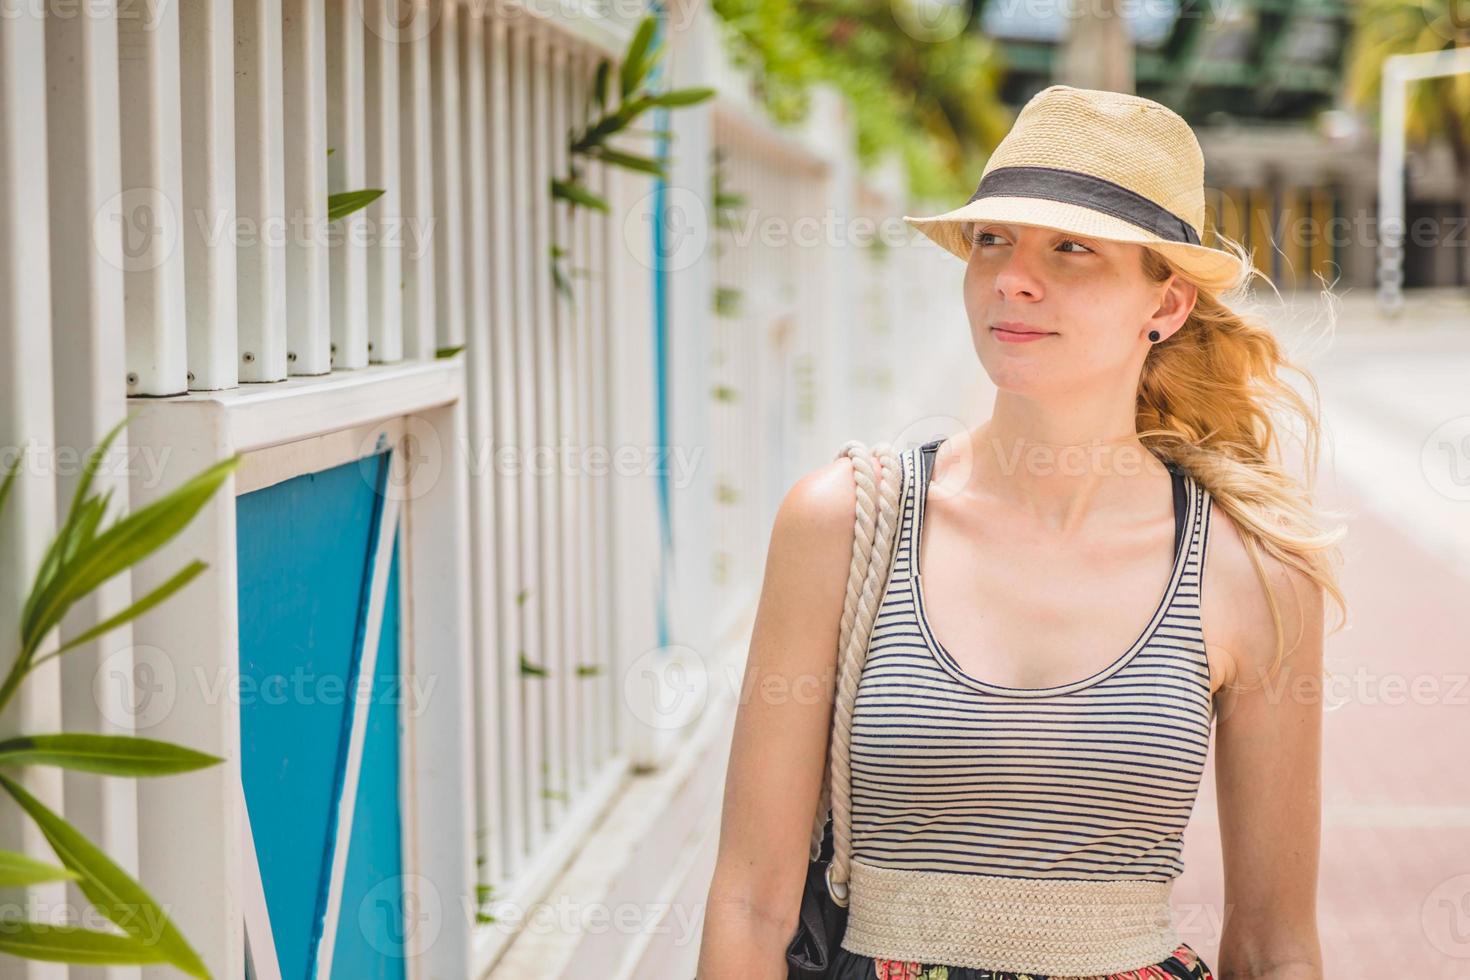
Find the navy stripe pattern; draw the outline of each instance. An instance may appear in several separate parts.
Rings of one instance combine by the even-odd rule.
[[[1210,493],[1187,473],[1175,473],[1184,483],[1184,533],[1166,591],[1146,629],[1117,660],[1088,678],[1049,688],[1009,688],[982,681],[965,673],[932,634],[923,616],[922,584],[913,568],[935,450],[941,439],[901,453],[906,478],[895,555],[855,700],[851,742],[853,861],[895,871],[966,873],[1003,878],[1170,882],[1182,872],[1181,841],[1202,778],[1213,716],[1209,671],[1200,623],[1200,584],[1211,506]]]

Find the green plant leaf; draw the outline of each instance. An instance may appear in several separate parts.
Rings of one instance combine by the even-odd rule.
[[[64,564],[72,560],[80,546],[95,539],[96,530],[105,516],[114,490],[110,488],[101,496],[91,497],[80,506],[80,511],[75,523],[75,532],[71,537],[60,560]]]
[[[649,14],[640,22],[630,42],[622,63],[620,74],[620,90],[624,100],[638,87],[651,63],[648,57],[648,50],[652,42],[657,26],[657,17]]]
[[[367,189],[363,190],[342,192],[328,195],[328,221],[337,220],[353,213],[365,207],[384,193],[384,189]]]
[[[3,481],[0,481],[0,514],[4,511],[5,504],[13,484],[21,468],[25,447],[21,447],[14,464],[8,470]]]
[[[237,454],[207,468],[162,497],[122,518],[97,537],[81,546],[73,560],[60,568],[52,581],[32,596],[22,620],[23,655],[28,658],[49,630],[58,623],[72,604],[101,584],[155,551],[181,531],[194,517],[239,463],[241,456]]]
[[[131,413],[112,427],[99,444],[88,452],[68,510],[40,565],[22,617],[25,622],[32,608],[32,604],[51,582],[58,568],[74,555],[79,542],[90,537],[104,513],[112,491],[102,497],[100,503],[89,502],[88,496],[98,467],[123,427],[137,414]]]
[[[596,158],[610,164],[660,177],[665,177],[664,164],[659,160],[623,152],[602,146],[596,154]]]
[[[20,736],[0,742],[0,765],[52,765],[67,769],[117,776],[150,777],[176,774],[208,767],[225,761],[219,757],[163,741],[131,736],[82,733],[53,734]]]
[[[24,854],[7,851],[0,851],[0,886],[21,886],[52,881],[73,879],[79,877],[73,871],[34,859]]]
[[[715,88],[705,87],[694,87],[685,89],[671,90],[646,97],[652,105],[670,107],[679,107],[693,105],[713,97],[716,93]]]
[[[191,948],[177,928],[144,889],[100,850],[61,817],[54,813],[11,778],[0,773],[0,784],[36,823],[63,864],[79,874],[78,887],[102,914],[152,951],[156,950],[164,962],[172,963],[187,974],[207,980],[209,973],[197,952]]]
[[[578,205],[595,209],[608,214],[612,211],[607,201],[577,184],[562,181],[557,179],[552,179],[552,194],[554,199],[570,201]]]
[[[170,962],[160,949],[129,935],[119,935],[90,930],[80,926],[12,920],[0,921],[0,953],[26,959],[92,965],[123,964],[149,964]]]
[[[575,304],[575,297],[569,281],[566,276],[553,259],[551,270],[554,288],[561,297],[570,304]]]
[[[638,98],[625,102],[615,111],[602,117],[579,139],[569,148],[572,153],[586,153],[602,143],[607,137],[625,128],[640,114],[651,106],[648,96],[639,96]]]
[[[195,560],[147,595],[122,611],[65,643],[57,649],[35,660],[31,669],[41,664],[114,629],[123,624],[136,618],[159,604],[182,588],[206,569],[207,564],[199,560]]]
[[[609,60],[605,58],[599,62],[596,70],[591,95],[595,101],[600,111],[604,111],[606,106],[611,65]]]
[[[465,345],[459,345],[457,346],[447,346],[436,349],[436,359],[442,359],[452,357],[456,354],[465,349]]]

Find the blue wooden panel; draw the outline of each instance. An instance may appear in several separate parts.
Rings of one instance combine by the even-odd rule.
[[[241,701],[242,779],[283,980],[310,979],[321,934],[347,745],[352,719],[350,691],[356,686],[387,460],[386,454],[296,478],[237,498]]]
[[[402,980],[406,974],[404,960],[409,939],[405,932],[402,887],[401,823],[399,810],[400,770],[400,711],[406,692],[400,681],[400,634],[398,556],[395,542],[368,717],[341,908],[331,970],[333,980]]]

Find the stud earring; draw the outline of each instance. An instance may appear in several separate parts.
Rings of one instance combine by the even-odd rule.
[[[1156,330],[1151,330],[1148,335],[1150,342],[1157,342],[1160,338],[1160,333]]]

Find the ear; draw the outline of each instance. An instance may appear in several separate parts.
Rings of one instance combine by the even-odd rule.
[[[1142,335],[1146,336],[1150,330],[1158,330],[1161,340],[1166,339],[1179,329],[1193,310],[1198,298],[1198,291],[1196,286],[1175,272],[1162,286],[1162,291],[1154,313],[1142,326]]]

